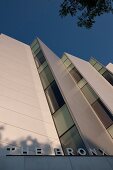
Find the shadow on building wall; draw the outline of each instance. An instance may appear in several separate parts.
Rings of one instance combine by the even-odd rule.
[[[38,151],[38,154],[40,154],[40,152],[44,155],[52,155],[54,154],[54,150],[52,146],[52,142],[51,144],[49,141],[45,143],[40,143],[37,138],[34,138],[30,135],[23,139],[23,138],[11,141],[10,141],[7,139],[4,140],[3,141],[2,136],[4,132],[5,128],[2,124],[2,126],[0,126],[0,155],[14,155],[12,154],[17,155],[36,155]],[[59,145],[58,148],[60,147]]]
[[[3,140],[2,137],[3,133],[5,133],[5,128],[2,124],[0,127],[0,155],[5,155],[3,156],[10,155],[41,155],[41,154],[46,155],[54,155],[54,149],[51,142],[49,141],[45,143],[40,143],[37,138],[34,138],[30,135],[23,139],[23,138],[11,141],[10,141],[7,139]],[[100,146],[95,145],[95,144],[87,139],[87,143],[89,144],[89,148],[93,149],[92,150],[92,153],[90,152],[89,151],[90,155],[96,155],[97,152],[97,155],[109,155],[106,151],[105,149]],[[74,148],[73,150],[75,155],[80,155],[77,152],[77,148]],[[57,146],[57,148],[60,148],[60,146]],[[82,152],[81,153],[82,155]]]

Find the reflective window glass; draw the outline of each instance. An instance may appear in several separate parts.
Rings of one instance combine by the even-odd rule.
[[[68,58],[67,60],[65,60],[64,64],[67,68],[70,64],[71,66],[71,62]]]
[[[106,71],[106,68],[104,66],[100,71],[99,69],[99,73],[102,74]]]
[[[47,62],[45,61],[38,69],[38,71],[39,73],[43,71],[43,69],[47,66]]]
[[[38,51],[40,52],[36,55],[35,59],[38,61],[39,67],[41,65],[46,61],[44,56],[42,52],[43,51]]]
[[[98,97],[94,91],[90,86],[91,85],[86,84],[81,90],[89,102],[91,104],[95,102],[98,98]]]
[[[113,138],[113,125],[112,125],[107,129],[112,138]]]
[[[103,76],[113,87],[113,74],[112,74],[108,71],[106,71],[103,75]]]
[[[62,58],[61,59],[63,63],[67,58],[68,57],[64,54]]]
[[[59,89],[55,81],[52,83],[51,84],[45,91],[47,98],[50,109],[53,114],[56,110],[57,110],[64,105],[65,102],[64,101]]]
[[[67,104],[63,105],[60,109],[55,112],[53,116],[56,127],[59,135],[60,136],[70,128],[74,123],[71,116],[69,111],[66,105]]]
[[[35,58],[35,62],[38,69],[39,65],[39,64],[37,60]]]
[[[87,82],[83,77],[78,83],[79,88],[82,88]]]
[[[78,155],[77,154],[77,150],[78,148],[82,148],[86,150],[86,148],[83,142],[81,137],[80,136],[78,131],[76,127],[75,126],[73,127],[62,136],[60,138],[61,144],[62,144],[65,155],[67,154],[66,149],[67,148],[72,148],[74,152],[74,154]]]
[[[39,53],[40,49],[39,47],[34,53],[34,57],[35,56]]]
[[[91,65],[95,65],[96,64],[96,60],[92,58],[91,58],[89,62]]]
[[[44,89],[46,89],[49,85],[54,79],[54,78],[48,66],[40,73],[40,78],[42,82]]]
[[[92,106],[98,116],[106,128],[110,127],[111,126],[113,121],[113,117],[109,111],[106,107],[101,101],[99,98],[95,103],[92,104]]]
[[[39,48],[39,44],[37,42],[32,48],[33,53],[34,52]]]
[[[94,66],[94,67],[98,72],[101,68],[102,70],[102,65],[98,63],[97,62]]]
[[[36,43],[38,43],[37,39],[36,39],[32,42],[31,47],[32,48],[34,48],[32,47],[36,45]]]
[[[69,65],[67,69],[68,69],[68,71],[72,70],[75,66],[72,64],[70,65]]]
[[[83,78],[81,74],[78,72],[76,68],[73,68],[70,72],[70,73],[76,82],[78,82]]]

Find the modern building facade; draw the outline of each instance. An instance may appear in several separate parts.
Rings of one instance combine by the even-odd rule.
[[[5,161],[8,161],[11,167],[14,165],[10,163],[15,161],[14,168],[19,163],[23,169],[30,169],[30,167],[35,169],[39,167],[32,164],[33,163],[37,165],[37,161],[41,161],[40,166],[41,169],[47,169],[43,164],[46,158],[47,164],[52,164],[53,159],[56,159],[52,165],[57,167],[59,163],[62,165],[60,168],[74,169],[75,166],[80,168],[80,162],[83,162],[83,166],[87,169],[87,167],[93,168],[95,158],[98,163],[96,168],[103,166],[107,169],[113,168],[112,157],[108,157],[113,155],[113,66],[110,62],[106,68],[92,57],[89,62],[88,62],[66,53],[59,59],[40,39],[36,38],[30,46],[2,34],[0,36],[0,100],[0,148],[1,162],[2,169],[7,169]],[[51,157],[46,157],[46,155],[54,155]],[[94,156],[103,156],[99,158]],[[59,154],[59,157],[54,156]],[[53,169],[50,166],[48,169]],[[41,155],[44,157],[37,157]],[[83,156],[82,158],[77,156]]]

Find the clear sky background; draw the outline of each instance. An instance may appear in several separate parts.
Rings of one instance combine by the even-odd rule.
[[[67,52],[83,59],[88,60],[92,56],[105,65],[110,62],[113,62],[113,15],[111,14],[104,15],[96,19],[96,23],[93,28],[89,30],[82,28],[77,27],[76,22],[76,18],[68,17],[62,19],[59,15],[59,7],[62,0],[0,0],[0,32],[10,36],[28,44],[32,42],[35,37],[38,37],[51,49],[60,57],[62,56],[63,52]]]

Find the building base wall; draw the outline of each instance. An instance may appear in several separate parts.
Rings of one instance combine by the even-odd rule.
[[[81,156],[77,157],[73,156],[5,156],[0,158],[0,169],[3,170],[113,170],[113,157],[93,157],[95,156],[89,157],[85,157]]]

